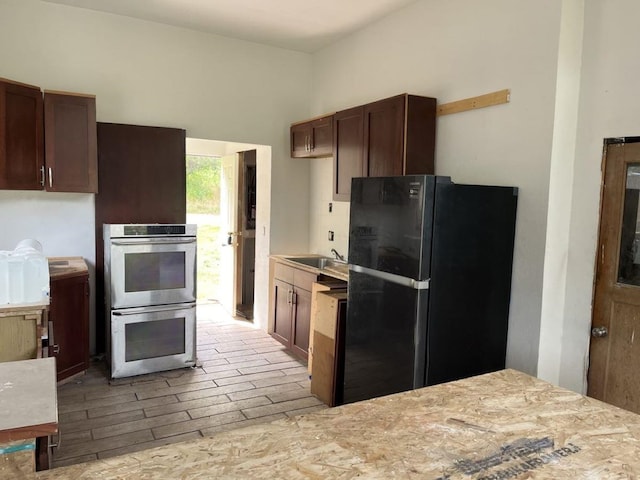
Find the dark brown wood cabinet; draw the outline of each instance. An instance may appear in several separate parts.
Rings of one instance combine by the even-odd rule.
[[[274,271],[273,288],[273,319],[274,319],[272,336],[283,344],[299,357],[304,359],[308,358],[311,312],[311,286],[319,277],[315,274],[276,262]]]
[[[42,190],[41,175],[41,169],[44,160],[43,147],[43,100],[40,88],[0,78],[0,189],[33,190]]]
[[[40,88],[0,78],[0,189],[31,190],[43,190],[61,192],[96,193],[97,187],[96,112],[94,96],[61,92],[45,92],[44,97]]]
[[[64,192],[98,193],[97,164],[96,106],[95,96],[60,92],[44,91],[45,157],[46,164],[45,181],[45,187],[47,191]]]
[[[337,201],[349,201],[350,197],[351,178],[361,176],[370,177],[434,173],[436,102],[434,98],[403,94],[335,113],[334,158],[334,174],[333,199]]]
[[[186,133],[184,129],[107,123],[98,122],[98,172],[99,192],[95,197],[96,281],[96,348],[98,352],[105,352],[104,285],[104,253],[103,224],[146,223],[186,223]]]
[[[308,290],[304,288],[294,285],[294,302],[293,335],[291,341],[291,347],[292,351],[302,358],[307,359],[309,347],[311,312],[311,296],[310,285]],[[314,279],[310,283],[316,280],[314,275]]]
[[[323,157],[333,155],[333,116],[331,115],[307,121],[292,124],[290,129],[291,143],[291,158],[298,158]]]
[[[84,269],[71,267],[59,270],[50,268],[51,273],[50,286],[50,302],[48,315],[50,351],[56,358],[57,381],[61,381],[73,375],[86,371],[89,367],[89,276],[85,265]],[[81,259],[73,259],[75,264],[84,263]]]
[[[364,107],[361,106],[338,112],[334,116],[335,131],[334,138],[334,158],[333,181],[333,199],[339,201],[350,201],[351,178],[364,176]]]
[[[274,327],[272,336],[289,348],[292,336],[292,302],[291,298],[293,289],[291,284],[275,278],[273,282],[274,294]]]

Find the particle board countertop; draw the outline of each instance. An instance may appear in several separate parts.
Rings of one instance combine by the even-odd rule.
[[[50,435],[57,432],[57,402],[55,358],[34,359],[0,363],[0,442],[6,442]]]
[[[221,433],[212,437],[38,473],[36,478],[61,480],[108,479],[284,478],[291,479],[411,478],[420,479],[604,479],[637,478],[640,473],[640,416],[563,389],[513,370],[502,371],[321,411],[293,418]]]

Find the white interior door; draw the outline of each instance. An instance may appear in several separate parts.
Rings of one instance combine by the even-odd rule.
[[[221,162],[221,188],[220,193],[221,197],[220,210],[221,226],[220,233],[222,245],[220,267],[220,301],[222,305],[231,315],[235,315],[237,301],[236,296],[236,274],[235,270],[238,242],[237,202],[238,196],[238,153],[222,157]]]

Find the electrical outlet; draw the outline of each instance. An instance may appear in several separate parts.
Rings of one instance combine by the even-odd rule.
[[[334,241],[334,233],[333,231],[329,231],[328,234],[328,240],[330,241]]]
[[[333,205],[330,201],[329,205],[329,209],[328,207],[329,213],[331,213],[333,208]]]

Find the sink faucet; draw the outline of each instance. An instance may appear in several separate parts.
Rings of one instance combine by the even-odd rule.
[[[331,253],[335,256],[336,260],[345,261],[345,259],[343,255],[339,254],[339,252],[333,248],[331,249]]]

